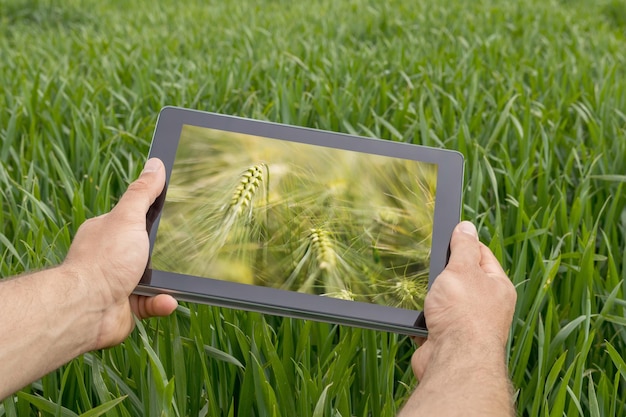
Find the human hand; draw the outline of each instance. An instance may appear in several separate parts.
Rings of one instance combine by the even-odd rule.
[[[132,294],[142,275],[148,262],[149,250],[149,239],[146,229],[146,215],[149,208],[164,188],[165,180],[165,170],[161,161],[155,158],[149,160],[139,178],[130,185],[116,206],[109,213],[88,220],[80,226],[64,262],[61,267],[76,280],[75,287],[84,292],[85,308],[100,317],[95,327],[94,344],[90,349],[98,349],[115,345],[124,340],[134,328],[133,314],[142,319],[147,317],[169,315],[175,310],[177,303],[173,297],[164,294],[151,297],[140,296]]]
[[[471,222],[461,222],[454,230],[450,245],[451,253],[448,265],[435,281],[425,299],[424,312],[429,330],[428,339],[417,350],[412,359],[412,367],[417,378],[421,381],[434,356],[445,350],[446,360],[452,360],[458,352],[464,361],[472,353],[482,358],[488,358],[492,352],[495,360],[502,361],[515,306],[516,298],[515,288],[490,250],[478,240],[476,229]]]

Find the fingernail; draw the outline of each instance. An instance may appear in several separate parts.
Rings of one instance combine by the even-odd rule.
[[[476,238],[478,237],[477,235],[477,231],[475,227],[472,223],[467,221],[462,221],[458,226],[458,230],[462,232],[470,235]]]
[[[146,163],[142,172],[144,173],[155,172],[159,170],[161,165],[158,160],[158,159],[154,158],[150,158]]]

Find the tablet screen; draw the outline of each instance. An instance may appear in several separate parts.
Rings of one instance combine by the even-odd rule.
[[[238,283],[409,309],[421,309],[428,283],[437,181],[437,164],[315,145],[183,124],[171,171],[166,197],[152,252],[152,267],[157,270]]]

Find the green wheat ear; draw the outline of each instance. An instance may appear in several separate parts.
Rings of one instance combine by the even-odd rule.
[[[312,228],[308,237],[311,243],[312,250],[314,251],[316,258],[317,265],[320,270],[331,270],[336,264],[336,254],[333,248],[333,241],[329,234],[326,230],[319,228]]]
[[[233,193],[229,207],[229,211],[238,215],[242,214],[245,209],[252,210],[252,205],[253,199],[259,188],[264,180],[264,173],[267,169],[266,164],[258,164],[248,168],[248,169],[241,174],[239,181]]]
[[[230,199],[222,207],[224,213],[222,218],[216,225],[212,233],[211,249],[207,253],[207,258],[212,259],[228,241],[234,239],[240,242],[249,241],[258,225],[253,215],[255,207],[262,208],[255,202],[265,196],[267,206],[269,179],[269,170],[265,162],[250,166],[240,174],[233,189]]]
[[[426,287],[422,281],[418,281],[407,277],[398,281],[395,286],[395,292],[398,296],[399,300],[399,306],[406,308],[423,308],[423,300],[425,296]]]
[[[340,269],[346,269],[345,263],[335,249],[337,244],[330,232],[322,228],[311,228],[302,236],[299,248],[296,252],[301,254],[291,274],[284,282],[281,288],[294,290],[307,293],[334,293],[347,287],[341,278]]]
[[[351,291],[347,289],[341,289],[341,290],[334,292],[329,292],[321,295],[328,297],[345,300],[351,301],[355,301],[357,299],[357,295],[355,294]]]
[[[386,295],[390,300],[390,304],[401,308],[423,310],[423,303],[427,290],[427,278],[424,276],[410,275],[412,276],[401,276],[389,283],[388,291]]]
[[[241,174],[232,193],[230,201],[225,208],[225,212],[220,227],[220,234],[228,234],[238,218],[244,216],[245,220],[250,221],[252,217],[254,206],[254,202],[265,188],[265,197],[268,198],[267,191],[269,184],[269,169],[265,163],[259,163],[248,168]],[[260,187],[264,184],[264,188]]]

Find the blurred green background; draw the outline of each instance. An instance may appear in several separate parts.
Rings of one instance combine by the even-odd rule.
[[[152,264],[155,269],[203,277],[422,311],[428,280],[438,165],[407,159],[395,158],[185,125],[182,129],[152,256]]]

